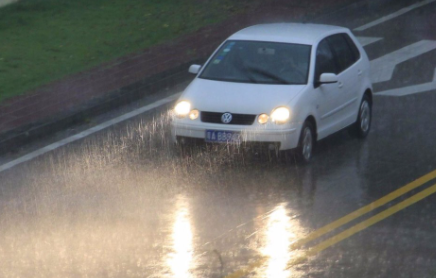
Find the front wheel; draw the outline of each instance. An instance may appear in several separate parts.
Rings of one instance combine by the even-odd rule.
[[[298,146],[296,150],[296,155],[299,161],[305,163],[309,163],[312,158],[314,146],[315,137],[314,134],[314,130],[313,126],[310,122],[306,121],[303,126],[302,129],[299,140],[299,142]]]
[[[372,110],[371,103],[368,96],[366,94],[363,98],[359,108],[357,121],[355,123],[351,128],[351,133],[357,137],[360,138],[365,138],[369,133],[371,125],[372,114]]]

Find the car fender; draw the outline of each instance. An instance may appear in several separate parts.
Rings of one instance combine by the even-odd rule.
[[[314,117],[316,126],[318,125],[319,120],[319,116],[316,109],[316,102],[315,93],[313,89],[311,89],[309,85],[306,90],[304,90],[289,103],[289,106],[292,110],[292,114],[291,125],[296,128],[297,134],[301,134],[301,129],[304,123],[309,117]],[[314,132],[317,133],[317,130]]]

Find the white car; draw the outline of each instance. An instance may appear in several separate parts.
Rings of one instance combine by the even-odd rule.
[[[171,127],[174,142],[183,144],[193,140],[215,143],[239,143],[261,142],[279,150],[296,149],[296,153],[303,162],[308,162],[312,158],[314,142],[349,126],[358,137],[366,137],[370,130],[372,106],[372,85],[370,79],[370,66],[368,58],[363,48],[348,28],[334,26],[310,24],[280,23],[256,25],[237,32],[224,41],[207,61],[204,66],[192,65],[188,71],[197,75],[180,97],[174,108],[174,115]]]

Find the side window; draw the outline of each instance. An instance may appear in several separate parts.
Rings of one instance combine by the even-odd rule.
[[[338,72],[336,64],[334,60],[334,56],[330,48],[328,41],[325,38],[318,46],[316,54],[315,75],[315,80],[319,80],[321,74],[324,73],[333,73],[337,74]]]
[[[357,47],[353,41],[349,36],[348,34],[342,34],[346,40],[348,44],[352,51],[354,58],[355,62],[356,61],[360,59],[360,53]]]
[[[339,72],[341,72],[346,69],[357,61],[354,54],[345,37],[344,34],[339,34],[328,37],[328,40],[330,44],[333,49],[339,68]]]

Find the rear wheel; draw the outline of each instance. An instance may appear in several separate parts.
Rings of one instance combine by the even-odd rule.
[[[353,136],[354,135],[359,138],[365,138],[369,133],[371,125],[372,113],[372,109],[370,100],[368,96],[364,94],[364,96],[359,107],[358,116],[357,120],[353,125],[351,128],[351,132]]]
[[[298,146],[296,150],[296,156],[299,161],[304,163],[308,163],[312,159],[314,146],[315,137],[314,134],[314,128],[310,121],[306,121],[303,126],[302,129],[299,140],[299,142]]]

